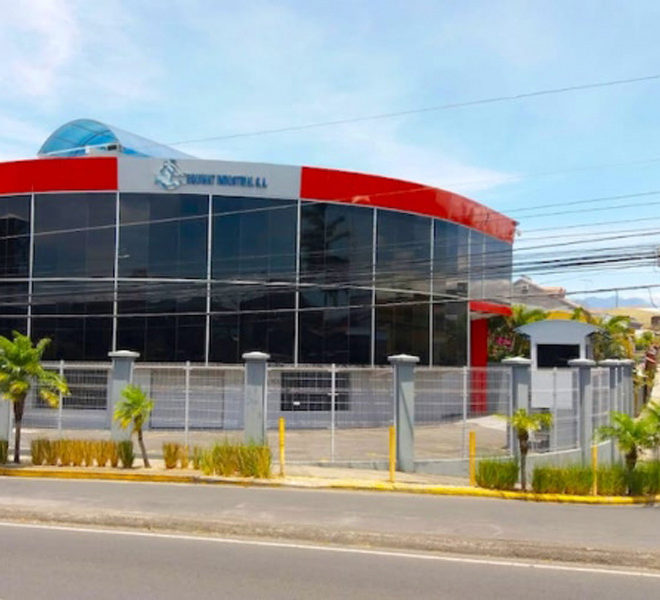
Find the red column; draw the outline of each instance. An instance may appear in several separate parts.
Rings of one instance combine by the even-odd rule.
[[[487,409],[487,388],[488,384],[486,368],[488,359],[488,318],[471,320],[470,333],[470,338],[471,350],[470,363],[473,368],[471,371],[471,410],[472,414],[476,414],[485,413]]]

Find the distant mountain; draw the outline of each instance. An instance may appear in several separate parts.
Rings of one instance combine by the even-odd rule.
[[[648,300],[637,297],[625,297],[619,296],[617,304],[616,294],[611,296],[592,296],[581,298],[571,298],[576,302],[588,308],[595,309],[603,309],[621,307],[652,307]]]

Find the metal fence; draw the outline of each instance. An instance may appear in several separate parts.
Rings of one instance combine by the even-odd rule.
[[[388,455],[388,427],[394,423],[393,368],[326,365],[268,365],[266,387],[266,408],[269,443],[276,450],[278,418],[285,417],[287,432],[287,460],[292,463],[349,463],[356,466],[382,465]],[[415,459],[422,461],[465,460],[469,430],[477,431],[478,456],[507,456],[515,451],[515,439],[506,419],[514,410],[512,371],[508,366],[478,367],[419,367],[415,369],[414,440]],[[204,445],[223,438],[243,439],[245,366],[239,365],[161,364],[136,363],[132,379],[155,400],[146,438],[150,452],[159,455],[163,441],[177,441],[189,445]],[[107,402],[111,368],[110,363],[47,363],[46,367],[65,375],[72,390],[56,410],[48,407],[34,394],[28,398],[23,424],[25,443],[37,435],[92,437],[110,429],[111,417]],[[534,433],[531,442],[532,451],[538,453],[579,449],[580,441],[580,413],[577,371],[571,368],[532,371],[530,397],[526,400],[532,411],[550,412],[554,418],[554,427]],[[618,373],[607,368],[591,369],[592,430],[608,422],[610,411],[624,408],[625,394]]]

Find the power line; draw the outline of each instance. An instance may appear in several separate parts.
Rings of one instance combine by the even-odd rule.
[[[515,94],[497,96],[469,101],[450,103],[427,107],[355,117],[316,122],[291,126],[200,138],[175,141],[165,144],[172,146],[257,136],[299,131],[332,126],[380,120],[447,110],[506,102],[592,89],[596,89],[643,82],[660,80],[660,73],[641,77],[614,80],[553,88]]]

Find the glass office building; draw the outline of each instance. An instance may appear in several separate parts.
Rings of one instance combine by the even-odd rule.
[[[362,174],[316,168],[201,160],[95,121],[81,120],[64,125],[47,139],[35,160],[0,163],[0,335],[19,330],[36,338],[50,336],[49,358],[86,361],[106,359],[110,350],[131,349],[148,361],[240,362],[242,353],[255,350],[268,352],[276,363],[384,364],[392,353],[419,355],[422,364],[445,365],[483,364],[485,357],[487,316],[507,313],[511,270],[511,246],[516,222],[471,200],[449,192],[414,183]]]

